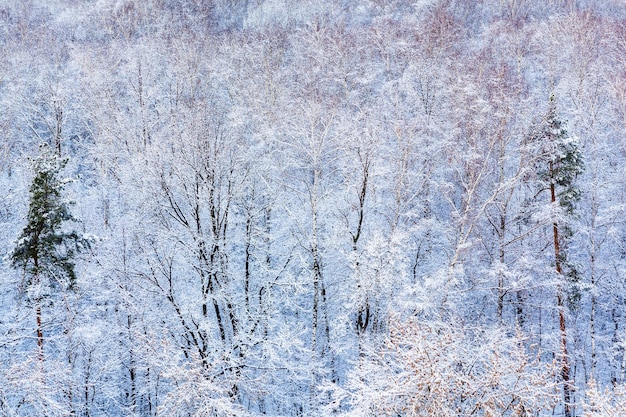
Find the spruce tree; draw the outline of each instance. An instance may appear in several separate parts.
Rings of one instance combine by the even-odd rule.
[[[68,230],[67,224],[75,221],[70,211],[70,202],[64,199],[63,192],[67,181],[61,178],[61,173],[68,162],[52,152],[48,145],[40,145],[40,155],[31,162],[35,174],[30,189],[30,201],[26,224],[11,255],[12,266],[24,270],[24,279],[21,290],[28,300],[35,305],[37,322],[37,342],[42,360],[43,358],[43,336],[41,318],[42,301],[52,295],[54,291],[75,290],[76,280],[74,257],[77,253],[89,244],[75,231]]]

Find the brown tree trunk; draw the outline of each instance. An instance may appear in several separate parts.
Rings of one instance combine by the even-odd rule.
[[[567,335],[565,311],[563,296],[563,290],[561,281],[559,281],[557,287],[557,306],[559,314],[559,327],[561,335],[561,377],[563,381],[564,403],[564,407],[565,417],[572,417],[572,406],[571,402],[572,396],[572,382],[570,379],[570,366],[568,357],[567,342]],[[558,230],[558,225],[555,219],[553,222],[553,234],[555,261],[555,267],[560,279],[563,275],[561,260],[560,246]],[[552,205],[556,204],[555,183],[551,183],[550,188]],[[553,172],[553,166],[550,162],[550,172]]]

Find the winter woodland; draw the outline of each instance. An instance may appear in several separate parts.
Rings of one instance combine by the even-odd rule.
[[[626,415],[626,2],[615,0],[0,0],[0,416],[58,417],[351,416],[512,416],[617,417]]]

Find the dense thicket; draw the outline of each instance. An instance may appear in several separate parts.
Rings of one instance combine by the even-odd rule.
[[[45,2],[0,0],[0,254],[0,416],[437,416],[624,415],[626,385],[626,176],[626,8],[621,1],[443,0],[396,1],[288,0],[58,0]],[[33,268],[14,260],[25,240],[18,240],[31,223],[32,192],[43,171],[30,163],[43,144],[68,161],[54,168],[60,187],[54,201],[72,201],[73,224],[56,223],[55,234],[90,237],[91,245],[82,252],[62,252],[72,268],[73,291],[51,291],[34,303],[23,292],[33,280]]]

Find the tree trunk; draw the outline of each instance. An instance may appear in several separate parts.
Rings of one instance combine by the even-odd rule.
[[[63,110],[61,104],[58,99],[54,98],[53,101],[53,106],[55,114],[55,123],[56,121],[55,127],[54,138],[55,142],[54,144],[55,152],[60,158],[61,154],[62,133],[63,115]]]
[[[369,157],[363,164],[363,176],[359,195],[358,218],[357,227],[355,233],[351,233],[352,237],[352,251],[355,261],[355,267],[357,271],[357,277],[360,265],[358,259],[358,243],[361,235],[364,216],[364,206],[367,193],[367,187],[369,172]],[[364,302],[358,306],[356,329],[358,334],[363,334],[369,326],[370,313],[369,298],[366,293],[364,298]],[[362,291],[359,277],[359,282],[357,282],[357,289],[359,296]]]
[[[559,316],[559,327],[561,335],[561,377],[563,381],[564,405],[564,412],[565,417],[572,417],[572,395],[573,385],[570,379],[570,368],[567,345],[567,335],[565,311],[565,307],[563,297],[563,289],[560,279],[557,288],[557,305]],[[559,277],[563,277],[561,262],[560,244],[559,240],[558,225],[555,219],[553,222],[553,237],[555,260],[555,265],[556,271]],[[551,200],[552,204],[556,205],[556,195],[554,181],[550,183]],[[553,173],[553,165],[551,161],[550,166],[550,172]]]
[[[499,253],[498,259],[500,264],[499,268],[498,277],[497,300],[497,314],[498,322],[502,324],[503,318],[504,299],[506,292],[503,285],[505,285],[504,278],[505,252],[505,244],[504,240],[506,227],[506,216],[503,212],[500,216],[500,221],[498,233],[499,239],[498,249]]]
[[[41,301],[37,298],[36,305],[36,309],[37,337],[38,353],[39,359],[43,364],[44,358],[43,334],[42,327],[42,314]]]

